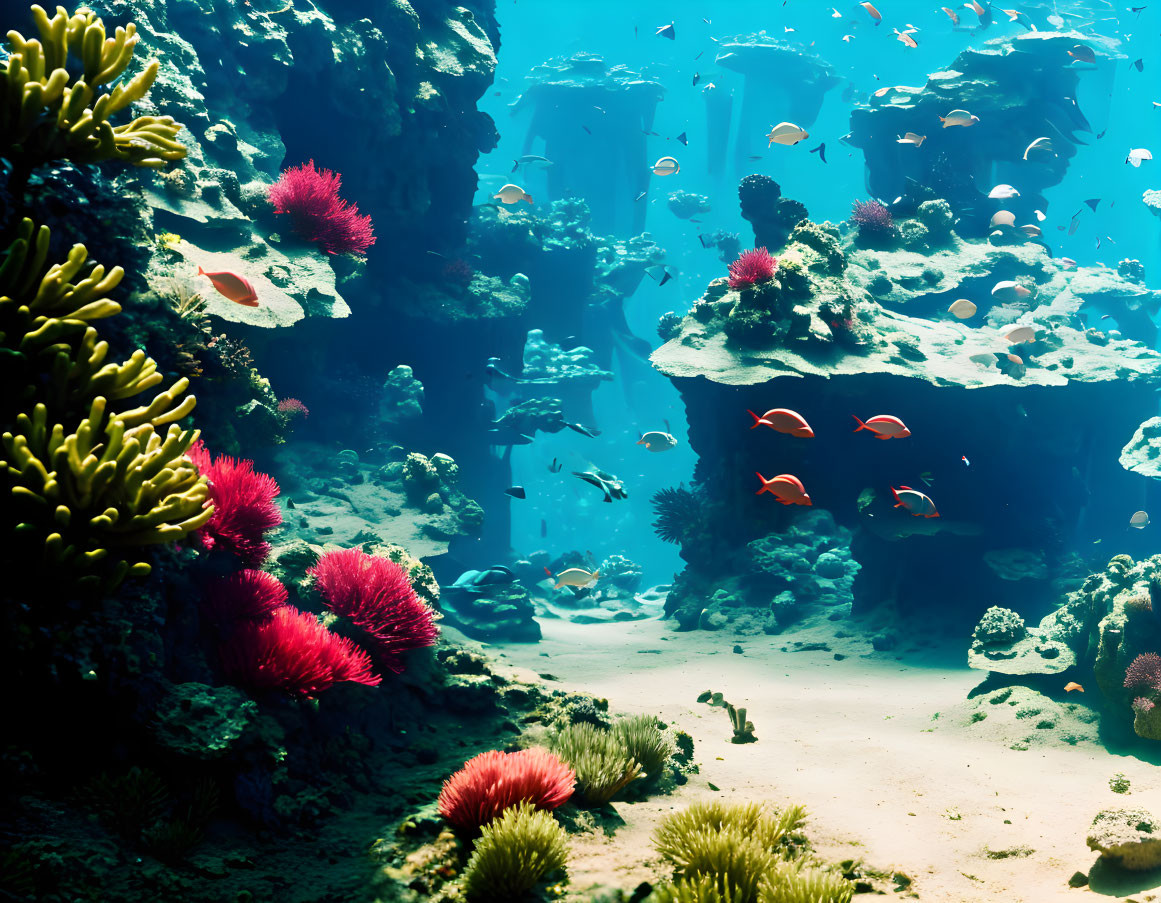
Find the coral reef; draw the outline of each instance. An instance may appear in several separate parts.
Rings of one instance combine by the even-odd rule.
[[[535,747],[511,753],[496,751],[485,752],[471,759],[444,783],[438,802],[439,812],[452,826],[471,831],[478,830],[510,808],[524,801],[539,809],[550,810],[557,808],[572,796],[575,772],[549,751]]]
[[[879,201],[873,199],[866,201],[854,201],[852,208],[851,220],[857,228],[858,238],[868,246],[876,247],[888,244],[900,236],[892,216],[887,207]],[[926,228],[921,226],[924,230],[926,236]]]
[[[763,246],[745,251],[729,266],[729,287],[735,290],[754,286],[771,281],[777,268],[777,261]]]
[[[423,385],[414,375],[411,366],[401,364],[393,368],[388,374],[384,381],[379,410],[380,419],[391,426],[413,420],[422,415],[424,394]]]
[[[209,484],[208,497],[213,506],[212,516],[194,534],[206,549],[224,549],[248,565],[260,565],[269,554],[270,546],[266,539],[266,533],[281,524],[282,516],[275,501],[280,491],[277,483],[269,475],[255,471],[252,460],[236,460],[226,455],[212,456],[200,441],[189,448],[189,458]]]
[[[1161,824],[1146,810],[1138,808],[1104,809],[1096,815],[1086,838],[1089,848],[1100,852],[1101,857],[1131,871],[1147,871],[1161,866]]]
[[[794,227],[808,216],[806,208],[799,202],[782,196],[781,188],[775,180],[767,176],[755,174],[747,176],[740,180],[738,191],[741,215],[752,224],[756,246],[778,249],[783,247]]]

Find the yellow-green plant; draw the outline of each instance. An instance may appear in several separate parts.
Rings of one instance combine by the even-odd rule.
[[[181,126],[170,117],[140,116],[114,127],[109,119],[146,95],[156,79],[160,63],[154,59],[132,78],[124,79],[139,39],[133,24],[118,28],[109,36],[101,19],[84,6],[71,15],[60,5],[52,17],[39,4],[30,7],[39,37],[27,39],[15,30],[8,31],[8,57],[0,62],[3,93],[0,97],[0,155],[25,168],[60,158],[85,163],[116,159],[138,166],[160,168],[187,155],[184,146],[175,139]]]
[[[50,231],[25,219],[0,264],[0,376],[6,389],[0,410],[0,490],[3,494],[3,523],[14,539],[4,548],[20,575],[36,577],[27,583],[42,590],[47,583],[87,589],[112,588],[127,575],[145,575],[151,566],[140,558],[140,547],[177,540],[206,523],[213,510],[206,507],[207,484],[185,455],[198,433],[177,425],[197,404],[184,378],[133,408],[125,403],[162,383],[155,361],[138,350],[125,362],[108,362],[109,347],[89,323],[118,313],[121,307],[106,296],[124,276],[120,268],[89,267],[84,245],[74,245],[65,262],[46,266]]]
[[[620,719],[613,724],[612,730],[620,739],[625,746],[629,756],[640,765],[645,774],[645,779],[651,785],[656,783],[662,776],[665,766],[676,750],[672,737],[662,730],[656,717],[652,715],[638,715]]]
[[[560,727],[549,739],[549,747],[576,772],[577,792],[586,803],[595,806],[605,805],[627,786],[642,775],[642,767],[632,756],[623,738],[617,731],[597,727],[587,722]]]
[[[566,833],[550,813],[535,808],[532,804],[525,801],[507,809],[498,817],[483,827],[464,872],[463,885],[467,899],[474,901],[493,901],[507,903],[521,899],[545,878],[566,867],[568,852]]]
[[[774,869],[766,878],[760,889],[760,903],[850,903],[854,893],[854,884],[832,870],[807,865],[799,861],[785,864]]]

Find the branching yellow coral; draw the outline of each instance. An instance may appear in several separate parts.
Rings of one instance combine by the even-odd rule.
[[[155,362],[140,350],[123,362],[107,362],[109,348],[89,322],[119,313],[120,305],[104,296],[121,282],[122,269],[90,265],[84,245],[74,245],[64,262],[46,266],[50,232],[24,219],[0,266],[0,376],[9,390],[0,407],[0,488],[6,497],[0,503],[3,519],[16,541],[5,547],[7,553],[19,555],[21,569],[74,587],[109,588],[128,575],[148,574],[149,564],[139,560],[132,548],[177,540],[206,523],[213,510],[206,507],[207,485],[185,454],[199,434],[175,424],[191,413],[196,403],[185,377],[134,407],[122,409],[121,403],[158,387],[163,380]]]
[[[103,21],[85,7],[71,15],[59,5],[53,17],[36,4],[31,9],[40,38],[27,39],[17,31],[8,31],[9,55],[0,65],[0,156],[24,161],[25,167],[58,158],[87,163],[116,158],[137,166],[160,168],[187,155],[185,148],[176,138],[181,126],[170,117],[141,116],[121,125],[113,126],[108,119],[145,96],[156,78],[160,64],[154,59],[133,78],[122,79],[108,92],[97,92],[124,74],[131,61],[138,41],[134,24],[116,28],[113,36],[107,36]],[[70,56],[75,58],[72,71],[81,70],[75,77],[69,69]]]

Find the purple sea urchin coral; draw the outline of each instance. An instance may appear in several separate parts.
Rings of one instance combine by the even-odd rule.
[[[893,233],[895,226],[892,216],[886,206],[877,200],[861,201],[856,200],[853,204],[851,219],[857,226],[861,235],[869,237],[884,237]]]
[[[1154,653],[1143,653],[1135,658],[1127,669],[1124,684],[1125,688],[1144,687],[1161,693],[1161,656]]]

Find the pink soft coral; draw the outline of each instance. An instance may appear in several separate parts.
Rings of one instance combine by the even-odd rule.
[[[207,549],[222,548],[234,553],[243,563],[253,566],[261,564],[269,554],[270,546],[264,539],[264,534],[282,522],[281,514],[274,500],[279,493],[278,484],[268,475],[256,472],[251,460],[237,460],[223,455],[214,459],[200,440],[189,449],[188,456],[201,474],[209,480],[209,500],[214,506],[213,516],[195,535]]]
[[[1145,653],[1137,656],[1127,668],[1124,684],[1125,688],[1144,687],[1161,693],[1161,657],[1154,653]]]
[[[452,825],[467,829],[476,829],[492,820],[506,809],[526,800],[539,809],[552,810],[564,803],[572,795],[575,777],[574,771],[546,749],[534,747],[511,753],[491,751],[475,756],[445,782],[438,800],[439,811]]]
[[[404,670],[400,657],[404,651],[433,645],[438,635],[434,612],[417,597],[405,569],[388,559],[366,554],[358,549],[327,551],[307,573],[315,577],[319,591],[328,607],[335,613],[348,619],[367,635],[367,644],[376,654],[376,659],[386,668],[396,673]]]
[[[284,586],[271,574],[259,570],[245,569],[215,581],[206,592],[202,602],[202,609],[210,623],[223,627],[242,621],[263,621],[272,616],[274,612],[286,605],[288,594]]]
[[[763,247],[743,251],[738,258],[729,265],[729,288],[738,289],[751,286],[771,280],[777,267],[777,260]]]
[[[352,641],[328,630],[313,615],[288,607],[277,608],[266,620],[241,622],[219,649],[222,667],[229,680],[247,689],[255,691],[280,691],[296,697],[309,698],[339,682],[349,681],[371,686],[379,685],[381,678],[373,672],[370,657]]]
[[[359,215],[357,206],[343,200],[339,195],[341,176],[327,169],[316,169],[313,159],[306,164],[285,170],[277,182],[269,187],[268,195],[276,213],[289,215],[294,231],[307,240],[316,243],[328,254],[351,253],[362,255],[375,241],[370,216]]]
[[[861,234],[884,237],[894,232],[894,223],[892,215],[886,206],[877,200],[857,201],[853,202],[851,219],[858,227]]]

